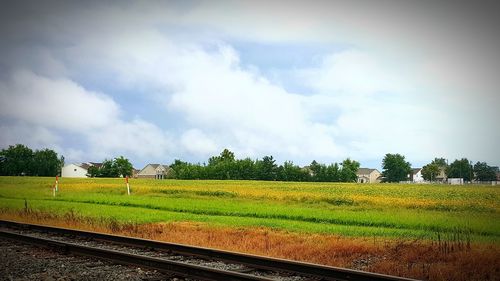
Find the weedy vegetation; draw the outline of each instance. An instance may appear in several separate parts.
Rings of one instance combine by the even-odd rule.
[[[500,189],[493,186],[460,186],[434,185],[307,183],[252,181],[130,180],[132,195],[128,196],[123,179],[77,179],[61,178],[57,195],[52,195],[53,178],[0,177],[0,217],[24,221],[130,235],[139,237],[233,250],[353,268],[395,275],[434,280],[485,280],[498,278],[500,270],[499,240],[500,236],[499,209]]]

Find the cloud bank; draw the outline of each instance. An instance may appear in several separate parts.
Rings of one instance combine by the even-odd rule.
[[[464,156],[497,164],[500,157],[495,140],[500,137],[495,120],[500,120],[496,106],[500,101],[496,91],[499,82],[490,75],[500,65],[495,57],[485,62],[483,56],[491,53],[498,41],[473,33],[482,23],[475,18],[467,25],[450,26],[462,11],[436,12],[431,4],[395,4],[392,11],[377,8],[379,15],[351,2],[320,2],[306,7],[298,2],[283,6],[282,2],[209,5],[203,2],[182,4],[166,2],[98,4],[82,5],[67,2],[42,5],[33,4],[30,10],[17,6],[8,7],[2,16],[0,54],[0,63],[6,69],[0,73],[0,146],[22,142],[37,147],[54,147],[70,161],[98,161],[105,157],[128,156],[138,168],[149,162],[169,163],[175,158],[202,162],[226,147],[236,152],[238,157],[260,157],[271,154],[281,161],[291,160],[304,165],[314,159],[324,162],[336,162],[350,156],[368,166],[377,167],[385,153],[403,153],[414,165],[421,165],[438,156],[453,158]],[[241,59],[250,51],[265,58],[265,48],[251,50],[256,44],[294,48],[312,48],[300,65],[294,62],[286,63],[287,56],[276,58],[280,62]],[[458,51],[450,46],[462,42],[464,37],[476,39]],[[445,40],[446,44],[436,44],[438,39]],[[481,50],[481,55],[470,50]],[[328,10],[333,5],[339,9]]]

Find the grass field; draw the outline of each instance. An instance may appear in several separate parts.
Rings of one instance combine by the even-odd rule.
[[[500,280],[500,229],[499,216],[500,188],[491,186],[451,186],[445,185],[353,184],[239,181],[130,180],[132,195],[128,196],[123,179],[60,179],[57,196],[52,195],[53,178],[0,177],[0,218],[146,238],[298,260],[427,280]]]
[[[360,237],[387,237],[411,239],[440,239],[459,235],[465,239],[496,243],[500,241],[499,205],[500,199],[500,188],[489,186],[410,185],[390,184],[366,185],[358,184],[267,182],[245,181],[227,181],[131,180],[132,195],[127,197],[124,179],[78,179],[60,178],[58,196],[52,197],[53,178],[0,177],[0,206],[4,209],[23,209],[26,199],[31,209],[52,213],[61,214],[71,211],[85,217],[98,218],[112,218],[120,222],[130,223],[179,222],[201,222],[218,227],[263,227],[301,233],[318,233]]]

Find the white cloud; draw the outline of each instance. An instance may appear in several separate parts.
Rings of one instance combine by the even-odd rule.
[[[180,139],[180,143],[183,149],[184,150],[193,155],[197,155],[201,158],[202,156],[207,158],[214,155],[218,154],[220,152],[218,147],[213,139],[208,136],[202,131],[198,129],[189,129],[183,133]]]
[[[335,116],[334,123],[336,141],[344,144],[344,153],[356,159],[381,159],[385,153],[402,153],[414,161],[421,162],[449,152],[443,144],[449,142],[444,138],[450,130],[448,126],[450,120],[441,112],[432,106],[432,102],[423,98],[405,71],[392,66],[373,54],[356,50],[349,50],[326,56],[321,64],[316,68],[298,71],[298,78],[303,80],[318,93],[309,98],[307,107],[309,114],[317,114],[321,116]],[[335,114],[329,113],[328,110],[335,111]]]
[[[105,95],[86,90],[77,84],[67,79],[49,79],[45,77],[39,76],[29,71],[15,72],[8,81],[0,81],[0,107],[2,116],[7,117],[41,126],[62,129],[77,132],[90,130],[109,125],[109,121],[117,118],[119,111],[118,105],[110,98]]]
[[[340,156],[339,151],[328,130],[321,126],[311,123],[308,116],[304,110],[305,97],[287,92],[282,88],[272,84],[262,76],[241,68],[236,52],[228,46],[221,46],[216,52],[210,53],[199,50],[194,54],[178,58],[183,66],[182,76],[178,76],[179,90],[173,93],[169,104],[169,108],[183,114],[191,126],[208,130],[215,136],[220,149],[224,147],[231,147],[246,156],[261,156],[265,154],[272,154],[284,157],[317,157],[330,158]]]
[[[67,79],[52,79],[34,74],[28,71],[15,72],[8,81],[0,81],[0,98],[1,116],[9,120],[14,120],[15,125],[2,125],[2,136],[0,140],[0,145],[5,146],[17,143],[22,143],[36,147],[47,147],[56,149],[70,161],[86,161],[90,160],[97,161],[105,157],[114,157],[118,155],[131,155],[145,159],[149,157],[163,157],[168,158],[168,154],[171,150],[170,139],[167,134],[154,124],[136,118],[130,122],[120,119],[120,107],[113,99],[106,95],[86,90],[75,82]]]
[[[346,95],[371,95],[379,93],[389,94],[394,92],[404,94],[411,89],[411,81],[405,78],[402,73],[390,68],[391,67],[388,60],[383,61],[365,52],[353,49],[343,51],[326,56],[318,68],[302,71],[305,78],[312,88],[323,94]]]
[[[0,125],[0,130],[1,134],[0,141],[0,147],[4,148],[10,145],[19,144],[23,144],[33,149],[40,149],[44,148],[61,149],[57,145],[62,139],[46,128],[41,126],[31,125],[19,122],[16,123],[8,125],[4,124]]]
[[[464,43],[473,28],[464,28],[459,32],[452,26],[438,22],[453,23],[450,19],[427,15],[423,6],[397,2],[392,10],[363,8],[369,3],[343,3],[307,5],[300,3],[221,3],[203,2],[180,7],[133,4],[117,8],[106,4],[70,9],[62,14],[52,11],[36,28],[57,44],[48,51],[37,50],[34,61],[41,65],[32,67],[33,72],[19,72],[0,83],[1,116],[43,128],[39,136],[49,141],[54,129],[80,134],[88,146],[84,151],[100,157],[120,153],[134,154],[143,161],[188,155],[201,159],[228,146],[240,156],[260,156],[271,153],[281,160],[292,159],[302,164],[309,160],[338,161],[348,156],[358,159],[379,159],[386,152],[404,152],[408,159],[428,159],[438,156],[454,155],[458,151],[468,154],[485,156],[488,161],[497,161],[498,152],[488,154],[486,149],[472,148],[471,143],[478,142],[491,149],[499,135],[488,128],[499,115],[494,105],[499,99],[490,91],[498,88],[490,63],[483,63],[486,70],[470,75],[471,69],[480,69],[485,54],[496,54],[490,46],[478,48],[478,53],[449,50],[462,46],[475,50],[481,43]],[[236,50],[230,44],[234,38],[240,43],[301,42],[327,47],[336,42],[358,47],[324,56],[318,66],[296,71],[296,76],[282,79],[284,84],[293,78],[312,89],[308,96],[290,92],[269,81],[256,66],[243,65]],[[111,96],[88,90],[78,84],[79,78],[92,81],[96,77],[117,89],[129,92],[139,91],[165,106],[166,114],[176,114],[177,122],[170,127],[157,120],[144,120],[139,117],[127,122],[120,113],[121,92],[117,91]],[[464,136],[457,141],[454,136],[461,131],[480,131],[479,135]],[[80,155],[81,149],[68,150],[71,155]],[[471,92],[481,93],[481,103]],[[64,139],[57,137],[52,141],[63,143]],[[396,22],[381,20],[389,17]],[[428,20],[420,20],[424,13]],[[444,37],[446,44],[439,44]],[[325,9],[334,6],[339,9]]]
[[[110,157],[118,154],[131,155],[144,159],[152,158],[155,159],[161,158],[166,159],[170,158],[170,154],[172,151],[172,141],[168,135],[154,124],[138,119],[129,122],[125,122],[121,120],[115,120],[108,126],[92,132],[87,135],[91,153],[103,157]]]

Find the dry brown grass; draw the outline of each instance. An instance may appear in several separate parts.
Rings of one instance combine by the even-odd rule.
[[[329,235],[292,233],[261,228],[256,229],[244,228],[227,228],[210,226],[199,223],[190,223],[132,224],[121,224],[113,220],[99,220],[84,218],[71,213],[60,216],[25,209],[22,213],[4,210],[0,211],[0,218],[30,223],[34,223],[137,237],[242,252],[356,269],[380,273],[429,280],[500,280],[500,252],[497,244],[476,244],[464,245],[462,241],[450,242],[406,241],[376,238],[357,238]]]

